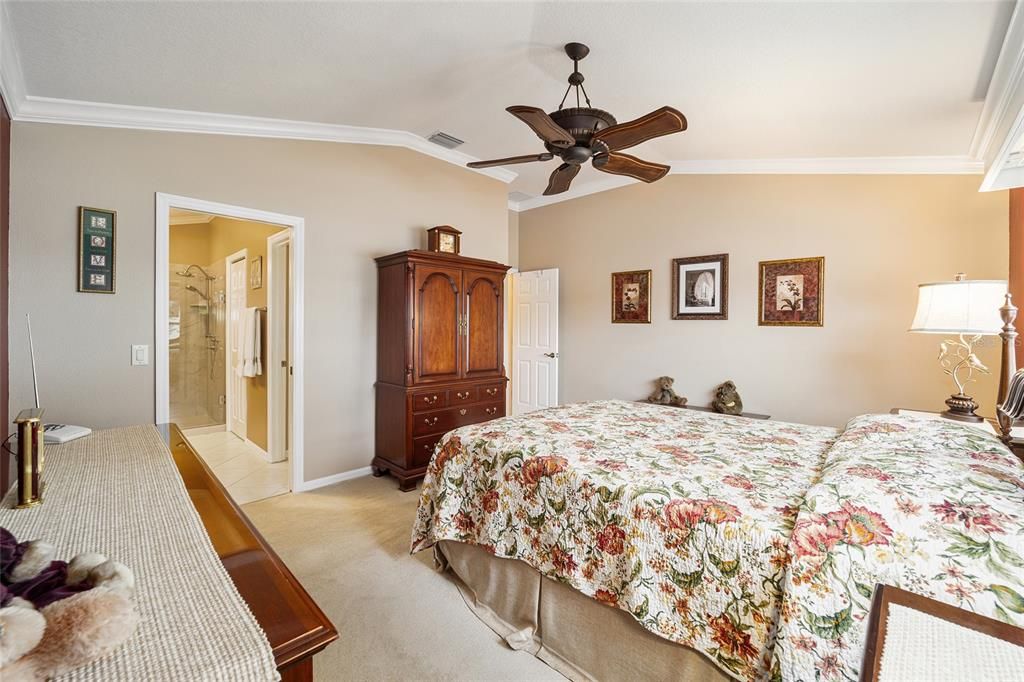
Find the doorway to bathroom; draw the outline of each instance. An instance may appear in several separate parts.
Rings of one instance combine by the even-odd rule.
[[[301,488],[301,430],[291,426],[301,422],[301,345],[296,343],[296,327],[301,321],[301,255],[302,219],[182,197],[157,194],[156,407],[157,421],[176,423],[232,497],[239,505]]]

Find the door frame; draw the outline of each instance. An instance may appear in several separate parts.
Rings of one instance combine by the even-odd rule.
[[[168,325],[169,291],[169,212],[172,207],[288,227],[292,238],[290,253],[291,287],[289,293],[291,317],[292,389],[292,414],[291,473],[292,491],[299,492],[317,487],[307,485],[304,475],[304,258],[305,225],[304,218],[166,193],[156,192],[155,197],[155,277],[154,324],[155,344],[154,353],[155,415],[157,423],[167,423],[169,419],[169,332]]]
[[[247,418],[245,424],[245,435],[241,436],[232,429],[233,399],[233,393],[231,389],[233,379],[232,374],[234,368],[231,363],[231,292],[231,265],[243,260],[246,264],[246,275],[248,267],[248,249],[242,249],[224,257],[225,270],[225,378],[226,382],[225,387],[226,402],[225,407],[225,430],[240,437],[248,442]],[[244,287],[246,298],[248,294],[248,277],[245,277]]]
[[[267,419],[267,454],[271,462],[284,461],[289,455],[288,433],[295,429],[287,429],[293,415],[288,414],[291,403],[288,399],[287,382],[282,382],[279,370],[282,362],[289,366],[292,340],[286,317],[282,325],[280,304],[285,301],[288,294],[289,273],[281,271],[276,265],[278,258],[277,250],[288,244],[290,254],[292,243],[290,231],[285,230],[269,236],[266,241],[267,319],[268,360],[266,369],[268,386]],[[287,353],[282,353],[282,349],[287,349]]]

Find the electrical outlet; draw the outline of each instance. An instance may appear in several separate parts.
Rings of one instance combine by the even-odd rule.
[[[142,366],[149,365],[149,345],[131,345],[131,366]]]

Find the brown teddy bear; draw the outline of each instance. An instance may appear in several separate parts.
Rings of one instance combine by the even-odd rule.
[[[648,402],[658,404],[665,405],[684,406],[687,402],[687,398],[680,396],[673,390],[674,378],[667,376],[661,376],[656,381],[656,390],[648,397]]]
[[[78,555],[69,563],[53,560],[54,547],[42,541],[18,542],[9,531],[0,527],[0,678],[7,682],[37,682],[61,675],[110,653],[132,635],[140,619],[131,600],[134,589],[134,574],[127,567],[100,554],[90,553]]]
[[[735,385],[730,379],[720,385],[715,390],[715,397],[712,403],[712,407],[715,412],[731,415],[741,415],[743,411],[743,404]]]

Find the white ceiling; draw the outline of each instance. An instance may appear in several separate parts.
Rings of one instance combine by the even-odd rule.
[[[679,109],[689,118],[688,132],[646,143],[630,152],[654,161],[859,157],[967,156],[1014,2],[636,3],[496,3],[30,2],[6,3],[27,95],[396,129],[426,136],[439,129],[467,141],[459,150],[481,159],[543,151],[534,133],[503,110],[514,103],[556,108],[572,66],[560,48],[567,41],[587,42],[593,53],[580,64],[592,102],[625,121],[667,104]],[[520,174],[508,189],[534,197],[542,191],[556,162],[509,167]],[[611,177],[587,167],[575,181],[579,186]]]

